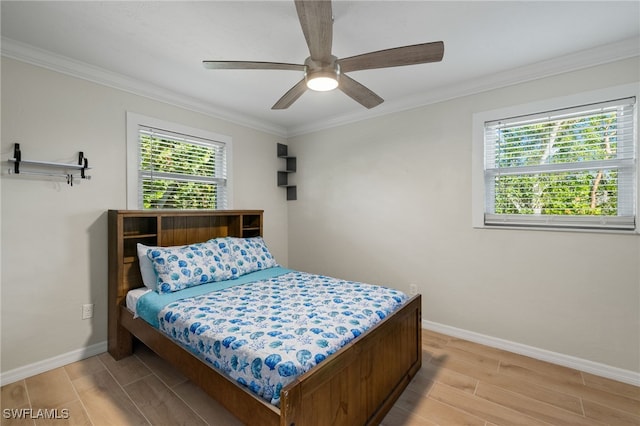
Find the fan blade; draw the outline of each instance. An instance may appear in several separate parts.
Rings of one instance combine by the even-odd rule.
[[[444,53],[444,42],[438,41],[395,48],[377,51],[338,60],[340,68],[343,73],[361,70],[391,67],[410,65],[441,61]]]
[[[313,1],[301,0],[295,0],[297,12],[300,22],[310,53],[311,59],[317,62],[331,62],[332,37],[332,32],[333,20],[331,2],[330,0]]]
[[[367,108],[370,109],[377,106],[383,102],[384,100],[368,88],[349,77],[344,74],[340,74],[339,87],[343,92],[356,101]]]
[[[291,105],[307,90],[306,81],[307,80],[303,79],[295,85],[286,93],[270,108],[276,110],[281,109],[286,109]]]
[[[255,69],[278,70],[294,70],[305,71],[305,65],[285,63],[269,62],[243,61],[223,61],[205,60],[203,62],[203,66],[208,69]]]

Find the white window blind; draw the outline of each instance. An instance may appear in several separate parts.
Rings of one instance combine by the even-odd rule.
[[[634,126],[635,97],[487,122],[484,127],[485,151],[484,171],[485,193],[485,225],[493,225],[619,229],[635,229],[637,191],[636,187],[637,159]]]
[[[227,205],[227,190],[226,143],[145,126],[138,126],[139,156],[138,185],[139,205],[146,209],[224,209]]]

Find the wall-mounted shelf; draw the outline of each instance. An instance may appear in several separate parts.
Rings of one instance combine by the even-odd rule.
[[[20,148],[20,144],[14,143],[14,157],[9,159],[8,162],[14,165],[9,171],[10,174],[15,174],[38,175],[52,177],[58,177],[65,178],[68,184],[72,186],[75,177],[74,173],[78,172],[81,179],[90,179],[91,177],[85,173],[89,170],[88,161],[83,152],[79,152],[78,157],[78,163],[74,164],[53,162],[28,160],[23,160]],[[62,170],[63,172],[57,173],[49,171],[43,171],[43,169],[49,169]]]
[[[297,186],[289,184],[289,174],[297,172],[297,161],[296,157],[288,155],[288,146],[283,144],[277,143],[277,156],[280,158],[285,159],[285,169],[277,171],[277,186],[286,188],[287,200],[297,200]]]

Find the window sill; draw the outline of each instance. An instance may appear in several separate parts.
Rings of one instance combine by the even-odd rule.
[[[632,230],[599,229],[593,228],[565,228],[559,227],[537,226],[496,225],[473,225],[473,229],[490,230],[528,231],[564,232],[573,233],[585,233],[604,234],[608,234],[632,236],[636,236],[640,235],[640,229]]]

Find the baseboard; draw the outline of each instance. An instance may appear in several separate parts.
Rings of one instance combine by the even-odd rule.
[[[559,365],[571,368],[599,376],[640,387],[640,373],[611,366],[575,357],[538,348],[458,328],[430,321],[422,320],[422,327],[425,329],[481,344],[495,348],[504,350]]]
[[[107,342],[106,341],[95,344],[38,362],[1,373],[0,376],[0,387],[53,369],[58,368],[71,363],[103,353],[107,351]]]
[[[603,364],[514,342],[470,331],[430,321],[422,320],[422,327],[429,330],[503,350],[574,369],[640,387],[640,373]],[[90,346],[12,370],[0,374],[0,387],[8,384],[99,354],[107,351],[107,342],[105,341]]]

